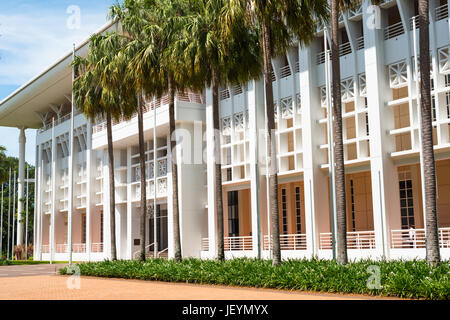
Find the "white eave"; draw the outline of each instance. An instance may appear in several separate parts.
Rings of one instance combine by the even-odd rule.
[[[36,129],[42,126],[42,122],[37,113],[44,113],[48,111],[51,105],[57,105],[68,102],[66,96],[70,98],[72,87],[72,72],[70,65],[72,58],[72,51],[64,56],[40,74],[18,89],[10,95],[0,102],[0,126],[8,127],[29,128]],[[76,47],[76,55],[86,56],[88,51],[89,38]],[[97,33],[102,33],[108,30],[114,25],[114,20],[103,26]]]

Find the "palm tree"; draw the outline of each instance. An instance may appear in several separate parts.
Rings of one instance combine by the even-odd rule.
[[[212,88],[212,96],[214,139],[215,150],[213,159],[215,168],[215,191],[216,199],[215,204],[217,223],[217,259],[222,262],[225,258],[224,251],[224,223],[222,185],[222,173],[220,157],[221,151],[219,116],[219,85],[223,83],[245,83],[252,79],[259,77],[261,73],[261,66],[259,54],[259,45],[257,33],[244,24],[245,20],[243,16],[235,16],[231,19],[229,0],[201,0],[192,2],[184,24],[185,28],[182,37],[175,45],[177,52],[183,52],[184,58],[178,68],[186,68],[185,73],[190,75],[189,83],[195,90],[202,91],[208,87]]]
[[[313,41],[317,22],[325,20],[328,16],[328,5],[326,0],[309,0],[299,1],[281,0],[277,1],[265,0],[230,0],[236,11],[243,9],[247,12],[248,21],[255,24],[261,31],[261,49],[263,58],[264,82],[268,137],[269,152],[269,195],[271,211],[270,215],[272,240],[272,265],[281,265],[278,195],[278,184],[274,112],[272,78],[272,58],[280,54],[284,54],[286,50],[293,41],[292,36],[296,37],[300,45],[306,45]]]
[[[143,94],[145,87],[149,88],[150,76],[152,72],[141,74],[135,69],[135,58],[139,50],[143,48],[143,44],[140,38],[140,34],[144,26],[139,18],[142,14],[142,8],[136,5],[136,1],[127,1],[124,5],[116,4],[110,7],[109,17],[116,19],[121,22],[125,36],[129,41],[127,45],[121,50],[117,57],[117,62],[121,69],[125,69],[125,74],[123,83],[123,87],[129,92],[128,97],[136,97],[135,111],[137,112],[138,124],[138,143],[140,159],[140,190],[141,194],[140,205],[141,209],[140,226],[141,245],[140,260],[145,262],[146,256],[146,224],[147,204],[146,193],[147,195],[145,152],[143,113],[144,113],[145,100]],[[154,161],[156,161],[156,154],[154,151]],[[147,90],[146,94],[150,94]]]
[[[430,53],[429,22],[429,0],[419,0],[418,4],[419,14],[420,62],[420,80],[421,124],[422,146],[425,201],[426,219],[426,256],[427,262],[431,265],[436,265],[440,263],[440,255],[438,231],[438,218],[436,192],[436,174],[433,141],[431,106],[430,63]]]
[[[124,45],[122,37],[115,33],[104,35],[93,35],[90,39],[90,49],[87,58],[76,57],[73,64],[80,75],[75,80],[73,85],[75,106],[90,120],[94,121],[100,117],[106,118],[107,128],[108,154],[109,166],[110,222],[111,242],[111,260],[117,260],[117,252],[115,230],[115,191],[114,160],[112,136],[112,120],[119,121],[121,116],[129,117],[131,114],[131,108],[122,97],[123,91],[120,85],[121,75],[114,66],[113,62],[116,54]]]
[[[330,188],[335,188],[336,200],[336,235],[337,261],[342,264],[348,263],[347,250],[346,210],[345,191],[345,177],[344,154],[343,136],[342,113],[340,62],[339,47],[339,38],[338,34],[339,30],[339,16],[341,7],[343,3],[339,0],[331,0],[331,55],[332,77],[332,95],[333,115],[327,115],[334,118],[333,125],[334,131],[334,146],[329,145],[329,148],[334,148],[335,164],[335,184]]]
[[[125,0],[121,8],[122,12],[130,12],[130,14],[123,14],[120,18],[126,32],[135,38],[129,45],[130,52],[133,56],[131,66],[146,94],[152,94],[159,97],[167,93],[169,102],[169,133],[171,137],[171,149],[174,153],[176,145],[174,140],[175,126],[175,93],[179,90],[184,90],[188,75],[184,74],[175,66],[179,64],[179,57],[173,46],[180,36],[182,30],[180,17],[184,16],[187,9],[187,1],[179,0],[174,1],[164,0]],[[178,178],[177,163],[172,160],[172,185],[174,244],[174,257],[176,261],[181,261],[182,257],[181,250],[178,196]],[[121,12],[117,9],[116,13]]]

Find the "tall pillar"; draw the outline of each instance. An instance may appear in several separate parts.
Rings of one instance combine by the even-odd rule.
[[[24,224],[22,220],[22,213],[24,210],[24,202],[20,200],[24,197],[25,168],[25,147],[26,141],[25,132],[25,128],[20,128],[19,145],[19,162],[18,185],[18,210],[17,235],[17,245],[20,245],[24,243],[23,238],[23,234]]]
[[[331,227],[330,222],[330,215],[328,189],[328,177],[321,170],[321,164],[327,161],[325,156],[318,146],[326,141],[325,131],[318,123],[319,119],[323,118],[323,112],[317,87],[318,80],[324,79],[324,75],[320,75],[313,71],[317,69],[313,56],[314,48],[309,47],[307,48],[299,47],[300,75],[300,91],[302,115],[302,131],[304,179],[305,216],[306,230],[306,236],[308,253],[313,256],[318,256],[319,252],[319,234],[322,232],[329,232]]]
[[[217,230],[216,211],[215,202],[216,204],[215,185],[215,167],[213,162],[215,149],[214,146],[214,136],[213,117],[212,94],[211,89],[207,89],[206,94],[206,128],[207,150],[207,159],[206,163],[207,167],[207,192],[208,214],[208,235],[209,257],[213,258],[217,257],[216,242]]]
[[[389,129],[394,127],[393,123],[394,119],[392,109],[385,107],[386,100],[388,100],[391,95],[389,91],[389,85],[386,81],[386,73],[384,59],[384,45],[383,30],[368,26],[364,23],[365,45],[365,63],[368,109],[370,144],[370,157],[373,209],[375,238],[377,253],[379,257],[389,258],[389,217],[399,212],[400,208],[397,173],[396,168],[390,158],[390,154],[393,150],[392,146],[395,145],[392,137],[387,133]],[[364,16],[363,21],[367,21],[371,18],[367,9],[369,2],[365,1],[363,8]]]

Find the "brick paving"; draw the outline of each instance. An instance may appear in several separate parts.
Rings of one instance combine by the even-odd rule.
[[[326,300],[356,300],[375,299],[371,297],[351,295],[340,295],[315,293],[293,292],[265,289],[242,288],[202,285],[156,282],[133,280],[96,278],[90,277],[80,277],[80,289],[69,289],[67,284],[76,285],[69,276],[51,275],[42,275],[38,276],[29,276],[0,278],[0,300]]]

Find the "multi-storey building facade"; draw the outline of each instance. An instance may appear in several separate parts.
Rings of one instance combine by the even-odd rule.
[[[350,258],[406,258],[425,257],[425,238],[420,158],[419,108],[417,104],[417,79],[415,75],[414,38],[414,23],[417,19],[417,1],[406,0],[386,1],[374,9],[367,0],[361,6],[340,15],[340,50],[346,180],[348,250]],[[282,257],[331,257],[331,226],[327,127],[328,123],[325,66],[325,42],[331,40],[319,25],[315,39],[309,47],[292,46],[285,54],[273,60],[273,81],[276,122],[277,161],[279,175],[279,204]],[[185,256],[211,258],[215,256],[216,226],[214,180],[213,147],[212,95],[208,89],[205,94],[177,93],[176,114],[179,148],[174,151],[169,148],[167,100],[149,101],[144,116],[149,210],[147,247],[151,252],[153,241],[153,205],[156,191],[157,249],[173,256],[171,161],[178,163],[182,250]],[[267,201],[264,88],[260,79],[241,85],[228,84],[220,90],[221,146],[225,235],[226,257],[270,257],[270,226]],[[68,177],[71,79],[69,66],[71,57],[67,56],[0,104],[0,125],[33,128],[39,127],[36,145],[37,187],[35,256],[45,259],[67,260],[67,216],[70,211]],[[110,253],[108,176],[105,125],[101,121],[91,124],[80,113],[75,118],[75,150],[72,215],[73,219],[73,251],[75,260],[95,260],[108,258]],[[442,257],[450,258],[450,33],[448,1],[430,0],[433,119],[438,191],[439,234]],[[140,188],[137,119],[113,124],[115,163],[117,245],[119,258],[132,259],[139,250],[139,202]],[[87,51],[85,43],[78,50],[81,55]]]

